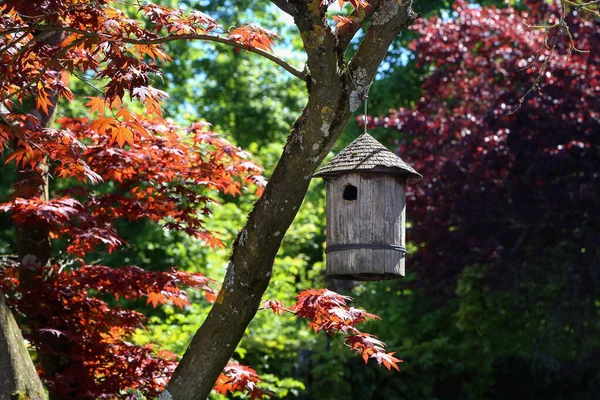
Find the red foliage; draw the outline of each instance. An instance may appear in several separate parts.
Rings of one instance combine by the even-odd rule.
[[[436,282],[453,277],[466,265],[477,263],[493,265],[523,250],[525,243],[535,243],[534,248],[567,250],[564,246],[564,235],[574,235],[573,262],[581,257],[580,248],[597,249],[597,217],[600,204],[598,164],[600,157],[599,131],[600,127],[600,24],[579,12],[571,13],[566,19],[577,48],[591,51],[587,54],[573,51],[568,35],[559,36],[554,53],[550,49],[554,43],[556,30],[552,30],[547,41],[544,31],[529,28],[528,24],[556,23],[559,12],[545,1],[530,1],[531,11],[518,11],[514,9],[474,8],[461,0],[455,5],[456,18],[423,20],[415,26],[422,36],[411,44],[418,66],[430,71],[422,85],[423,95],[413,108],[402,108],[383,118],[371,119],[370,124],[400,131],[407,135],[407,141],[399,147],[402,157],[424,173],[424,180],[409,187],[409,213],[414,222],[410,235],[420,248],[415,256],[422,277]],[[518,101],[533,86],[547,57],[549,62],[540,82],[540,90],[529,94],[523,102]]]
[[[216,20],[197,10],[185,13],[180,9],[172,9],[151,3],[140,6],[139,12],[150,21],[150,28],[145,28],[142,22],[129,18],[120,10],[111,6],[114,1],[93,0],[88,2],[69,0],[55,0],[43,2],[32,2],[17,0],[9,0],[0,5],[0,48],[4,49],[1,55],[0,74],[11,78],[0,81],[0,101],[8,107],[16,100],[21,101],[31,97],[36,98],[36,108],[48,114],[54,92],[68,99],[73,99],[73,95],[58,71],[64,70],[74,74],[94,72],[97,79],[107,79],[105,95],[111,107],[116,99],[122,99],[127,91],[132,99],[144,103],[149,114],[160,112],[159,101],[167,94],[150,86],[151,76],[161,73],[156,60],[166,61],[171,59],[161,46],[164,42],[179,39],[188,39],[200,35],[220,36],[225,30],[219,27]],[[273,39],[279,35],[253,24],[236,28],[224,38],[246,46],[270,51]],[[62,33],[57,45],[40,42],[35,32]],[[109,125],[109,119],[98,124]],[[151,58],[153,62],[147,62],[146,56]]]
[[[249,183],[265,185],[258,166],[248,160],[247,154],[212,132],[203,124],[195,124],[183,132],[171,123],[157,117],[151,121],[138,118],[136,122],[145,130],[144,136],[125,147],[119,147],[106,132],[99,132],[85,119],[61,119],[62,130],[42,130],[28,134],[27,141],[31,149],[44,148],[57,162],[54,166],[55,175],[91,182],[114,182],[114,191],[97,190],[94,185],[73,186],[63,191],[63,196],[48,200],[38,197],[17,197],[0,206],[3,212],[11,212],[16,223],[23,226],[45,226],[52,237],[67,239],[67,251],[78,257],[83,266],[73,270],[55,265],[49,270],[41,267],[12,265],[0,270],[4,281],[3,290],[11,295],[13,307],[26,316],[28,331],[26,335],[42,357],[51,355],[69,366],[59,373],[44,375],[49,390],[60,398],[112,398],[123,389],[138,389],[149,395],[158,395],[178,363],[173,357],[154,352],[152,348],[133,345],[126,340],[138,328],[142,327],[147,318],[136,312],[110,306],[98,296],[108,295],[128,299],[145,298],[153,306],[169,302],[181,308],[189,304],[184,288],[202,289],[210,302],[216,298],[210,280],[200,275],[177,271],[151,272],[132,266],[119,269],[85,264],[86,254],[101,244],[112,251],[123,244],[116,231],[115,222],[120,219],[147,219],[204,240],[211,246],[221,246],[220,240],[204,228],[204,217],[209,213],[208,204],[215,201],[211,194],[215,191],[237,195]],[[42,159],[14,156],[14,162],[41,167]],[[232,388],[245,388],[255,396],[259,387],[237,382]],[[21,196],[33,182],[18,182],[15,195]],[[57,143],[47,137],[58,132],[69,139],[68,143]],[[27,285],[19,285],[19,271],[26,268]]]
[[[145,134],[126,148],[119,147],[111,140],[110,133],[99,132],[85,119],[61,119],[62,130],[41,130],[27,136],[27,142],[34,146],[30,149],[45,149],[53,163],[53,175],[76,178],[81,181],[88,179],[91,183],[112,181],[116,184],[114,190],[100,192],[93,186],[77,186],[63,191],[63,197],[49,200],[17,197],[12,201],[3,205],[3,211],[13,211],[15,220],[21,224],[33,217],[49,226],[54,237],[63,236],[69,239],[68,252],[81,257],[102,242],[112,251],[122,244],[113,226],[114,219],[123,218],[131,220],[147,219],[161,224],[169,229],[178,230],[205,241],[213,247],[222,245],[219,239],[204,228],[204,216],[210,213],[208,204],[215,201],[209,194],[209,190],[216,190],[233,195],[241,194],[242,188],[250,183],[263,187],[265,180],[259,175],[261,168],[248,160],[249,155],[207,129],[207,125],[198,123],[184,130],[158,117],[148,121],[138,117],[134,122]],[[38,165],[36,160],[25,151],[11,156],[17,163]],[[54,140],[55,136],[69,138],[67,143]],[[20,186],[27,188],[27,182],[21,182]],[[17,190],[16,196],[23,195]]]
[[[385,353],[385,344],[374,336],[360,331],[355,326],[368,320],[380,319],[376,315],[351,307],[346,306],[348,302],[353,301],[351,297],[341,295],[327,289],[309,289],[298,294],[296,304],[288,309],[279,301],[267,300],[264,305],[265,310],[270,309],[278,315],[283,311],[289,312],[310,322],[308,329],[313,329],[315,333],[323,331],[332,336],[341,332],[345,338],[344,344],[361,354],[366,364],[370,358],[376,359],[379,366],[383,363],[386,368],[399,370],[398,363],[403,361],[395,358],[392,353]]]
[[[284,303],[280,301],[276,300],[268,300],[264,302],[264,310],[268,310],[269,309],[275,313],[277,315],[281,315],[283,312],[288,311],[285,307]]]
[[[230,361],[219,377],[215,385],[215,391],[224,395],[228,393],[244,392],[250,395],[250,399],[263,399],[264,395],[272,397],[273,393],[257,386],[262,381],[256,371],[251,368]]]
[[[0,206],[1,211],[11,213],[17,226],[42,232],[65,243],[71,258],[65,265],[21,265],[7,262],[0,270],[0,285],[27,328],[25,335],[37,350],[47,387],[55,398],[72,399],[127,397],[120,391],[137,388],[151,397],[159,394],[178,362],[173,354],[127,342],[132,333],[147,321],[141,313],[121,308],[110,299],[143,299],[154,306],[169,303],[182,308],[189,304],[185,289],[201,289],[209,301],[215,300],[214,282],[199,274],[185,273],[165,266],[162,272],[149,272],[133,266],[118,268],[87,264],[88,253],[103,247],[111,252],[124,244],[115,227],[118,220],[150,220],[170,230],[183,232],[214,247],[223,245],[219,238],[204,226],[218,192],[236,196],[252,185],[259,195],[265,184],[261,168],[250,160],[248,154],[210,130],[207,123],[195,123],[184,129],[161,117],[160,103],[168,94],[151,87],[152,77],[161,74],[157,61],[171,60],[160,44],[187,35],[216,35],[224,33],[215,20],[198,10],[187,13],[148,3],[140,7],[140,13],[150,21],[149,29],[111,6],[112,1],[94,0],[88,1],[54,0],[39,2],[15,0],[0,4],[0,76],[6,77],[0,81],[0,148],[14,142],[16,146],[6,159],[23,172],[23,180],[15,184],[12,198]],[[60,98],[75,99],[68,85],[70,77],[90,76],[107,81],[103,95],[86,99],[91,118],[58,118],[56,127],[43,126]],[[276,34],[252,24],[237,28],[222,39],[269,51]],[[255,376],[241,373],[234,367],[227,374],[236,382],[229,388],[258,393]],[[47,177],[65,180],[64,189],[48,200],[41,189]],[[146,108],[143,116],[133,113],[124,103],[125,94]],[[25,101],[35,105],[35,109],[23,111]],[[55,367],[43,361],[53,359]]]
[[[117,307],[110,307],[105,301],[92,294],[99,293],[108,293],[129,298],[146,296],[149,290],[167,291],[175,298],[187,301],[184,291],[179,288],[184,285],[172,278],[175,273],[152,273],[129,267],[122,270],[105,267],[87,266],[77,271],[61,271],[61,266],[53,265],[50,269],[32,265],[4,265],[15,269],[10,272],[3,270],[2,290],[18,296],[11,298],[16,309],[27,316],[26,337],[36,348],[41,357],[49,356],[57,363],[68,363],[68,367],[56,374],[50,375],[42,374],[51,393],[59,398],[69,399],[102,398],[114,398],[120,391],[128,388],[137,389],[154,396],[163,388],[178,363],[170,357],[155,353],[151,347],[134,345],[126,340],[136,329],[143,328],[146,318],[138,312]],[[21,284],[18,277],[22,274],[27,275],[27,283]],[[204,288],[206,284],[200,283],[195,287]],[[198,282],[206,281],[205,277]]]
[[[263,28],[254,24],[251,24],[233,29],[227,38],[233,40],[246,46],[271,52],[274,38],[280,38],[280,36],[275,32]]]

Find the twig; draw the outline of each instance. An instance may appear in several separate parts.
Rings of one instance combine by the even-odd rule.
[[[561,6],[561,13],[559,22],[555,24],[546,26],[540,25],[527,26],[534,29],[542,29],[546,30],[544,37],[544,46],[550,51],[541,66],[533,84],[519,100],[518,106],[507,113],[511,115],[518,111],[529,94],[535,89],[540,89],[540,83],[549,64],[555,52],[558,41],[564,28],[569,29],[565,21],[565,7],[563,2]],[[551,47],[548,45],[549,31],[554,28],[558,28],[558,31],[554,37],[554,41]],[[532,65],[539,58],[542,48],[541,48],[536,52],[534,60],[530,65]]]
[[[583,9],[584,11],[592,13],[598,16],[600,16],[600,12],[597,10],[593,10],[588,7],[594,5],[598,5],[600,4],[600,0],[588,1],[590,2],[582,3],[576,3],[572,1],[568,0],[562,0],[567,4],[568,4],[577,10],[578,9]]]
[[[73,72],[72,75],[74,76],[86,85],[94,90],[99,92],[100,93],[104,94],[104,91],[88,82],[89,81],[85,78]]]
[[[17,38],[12,40],[11,42],[7,43],[4,47],[0,48],[0,53],[1,53],[7,50],[20,41],[31,32],[32,32],[34,28],[30,28],[27,30],[23,31],[22,35],[17,37]]]

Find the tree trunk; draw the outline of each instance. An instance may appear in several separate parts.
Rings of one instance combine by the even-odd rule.
[[[49,271],[51,255],[51,241],[48,226],[39,222],[36,218],[32,219],[16,226],[17,233],[16,237],[17,251],[20,268],[19,276],[20,284],[24,291],[35,292],[35,288],[31,288],[31,283],[39,279],[40,274],[46,275]],[[39,361],[45,378],[55,377],[68,368],[78,367],[83,368],[83,364],[74,365],[70,357],[66,356],[73,345],[66,336],[57,336],[47,333],[41,337],[45,348],[53,349],[49,352],[39,353]],[[17,172],[19,180],[29,182],[35,186],[31,191],[34,197],[38,197],[45,200],[49,200],[48,171],[48,165],[46,161],[32,169],[28,165]],[[66,328],[53,325],[45,319],[38,318],[30,321],[29,329],[33,330],[36,335],[40,329],[51,328],[61,330]],[[33,112],[39,120],[43,129],[51,127],[54,121],[56,109],[52,108],[48,116]],[[48,392],[50,400],[62,400],[62,396],[53,392],[53,388],[49,385]],[[78,386],[80,382],[60,382],[65,386]],[[57,99],[53,98],[53,105]]]
[[[34,217],[30,220],[16,226],[16,243],[18,258],[20,265],[19,277],[20,285],[27,290],[28,285],[49,267],[52,254],[49,227]],[[33,167],[26,165],[18,168],[18,180],[24,182],[31,186],[27,192],[30,197],[37,197],[44,200],[49,201],[48,168],[47,159]],[[69,360],[59,355],[65,353],[65,349],[70,345],[64,337],[57,338],[49,334],[45,346],[53,349],[52,355],[44,354],[39,354],[40,363],[45,376],[50,377],[55,375],[69,366]],[[50,128],[54,122],[56,114],[56,106],[58,99],[58,93],[50,93],[50,100],[52,105],[48,107],[48,114],[43,113],[34,109],[30,113],[37,118],[37,125],[32,122],[26,125],[27,129],[34,130]],[[58,32],[49,36],[42,38],[43,43],[49,46],[56,46],[62,41],[63,33]],[[37,330],[49,327],[45,320],[36,320],[34,325],[28,327],[33,330]],[[59,399],[50,391],[49,397]]]
[[[0,400],[13,400],[22,399],[41,400],[46,398],[43,386],[30,357],[20,330],[6,302],[4,293],[0,290]]]
[[[233,251],[223,285],[216,301],[207,318],[194,337],[166,389],[159,399],[190,400],[207,399],[216,380],[230,358],[257,310],[270,280],[273,262],[284,235],[297,213],[306,193],[313,173],[331,149],[352,115],[358,108],[389,46],[397,34],[414,20],[415,16],[410,7],[410,1],[398,3],[394,0],[381,0],[377,4],[385,15],[376,19],[379,10],[375,10],[372,24],[353,59],[346,65],[344,59],[345,48],[341,43],[350,42],[337,37],[328,25],[323,10],[319,11],[320,0],[304,1],[281,1],[273,2],[292,15],[300,31],[308,57],[309,76],[307,80],[309,100],[302,114],[294,124],[280,159],[262,197],[258,200],[233,245]]]

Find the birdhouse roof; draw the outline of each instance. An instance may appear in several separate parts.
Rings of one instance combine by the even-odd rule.
[[[328,163],[320,168],[314,175],[316,177],[324,177],[336,175],[349,172],[363,171],[384,172],[395,174],[404,175],[416,180],[422,179],[422,175],[417,172],[397,155],[390,151],[382,144],[365,132],[351,143],[339,153]]]

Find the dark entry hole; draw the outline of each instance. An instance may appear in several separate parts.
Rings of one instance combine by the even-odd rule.
[[[345,187],[343,195],[343,199],[348,200],[356,200],[357,198],[357,187],[354,186],[350,184],[349,184]]]

